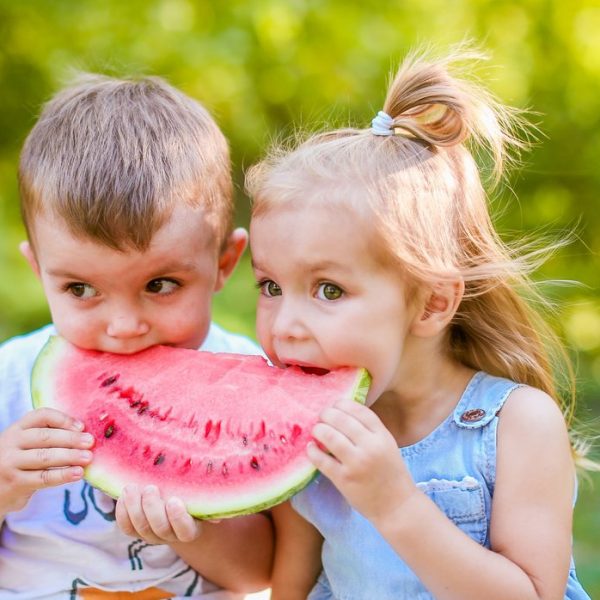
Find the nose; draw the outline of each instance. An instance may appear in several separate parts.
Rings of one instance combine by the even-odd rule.
[[[276,314],[272,323],[272,334],[274,338],[282,340],[301,339],[306,338],[308,333],[305,321],[305,316],[298,303],[290,299],[285,299],[285,301],[283,296]]]
[[[128,339],[144,335],[149,332],[149,324],[142,317],[136,309],[132,308],[127,309],[122,309],[112,316],[108,323],[106,332],[108,336],[119,339]]]

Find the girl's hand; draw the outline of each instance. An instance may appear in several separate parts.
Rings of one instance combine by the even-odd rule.
[[[83,425],[61,412],[50,408],[44,408],[30,411],[0,434],[0,516],[24,508],[34,492],[40,489],[73,482],[82,479],[83,469],[92,459],[91,448],[94,442],[93,437],[88,433],[82,432]]]
[[[187,511],[183,502],[178,498],[173,497],[163,500],[157,487],[152,485],[146,486],[142,491],[136,485],[126,486],[116,505],[116,520],[119,527],[125,534],[142,539],[152,544],[163,544],[175,542],[192,542],[200,535],[202,526],[200,522],[192,517]]]
[[[405,465],[395,440],[374,412],[365,406],[352,401],[338,401],[333,407],[325,409],[321,415],[321,421],[313,428],[313,436],[323,448],[312,442],[307,447],[308,456],[316,467],[331,480],[352,506],[371,521],[378,521],[398,510],[399,505],[417,490]]]

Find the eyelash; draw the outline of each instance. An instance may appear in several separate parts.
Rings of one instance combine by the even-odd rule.
[[[332,302],[338,300],[347,294],[344,289],[338,285],[333,283],[330,281],[319,281],[317,285],[315,297],[321,289],[325,286],[331,286],[339,290],[340,294],[339,298],[330,299],[326,299]],[[265,286],[271,283],[275,284],[281,291],[281,287],[274,281],[270,279],[264,279],[258,281],[255,285],[260,292],[267,297],[273,297],[265,293]]]
[[[151,294],[158,296],[168,296],[176,292],[183,285],[177,280],[172,278],[166,277],[160,277],[149,281],[146,285],[146,290],[150,284],[154,282],[166,282],[174,284],[175,288],[170,291],[166,292],[154,292]]]
[[[273,297],[271,296],[266,294],[265,291],[265,286],[269,284],[269,283],[273,283],[278,286],[280,290],[281,289],[279,285],[274,281],[270,279],[264,279],[257,281],[255,285],[258,290],[259,290],[261,294],[265,295],[267,297]]]
[[[75,281],[76,282],[69,282],[65,284],[62,287],[63,292],[69,294],[73,298],[80,301],[85,301],[90,300],[96,296],[97,292],[95,288],[91,285],[87,283]],[[74,292],[75,287],[79,287],[79,286],[88,288],[94,290],[95,294],[93,296],[85,298],[86,297],[77,296]]]
[[[98,295],[96,289],[90,284],[83,282],[68,282],[61,287],[62,291],[69,294],[74,298],[81,301],[91,300],[93,298]],[[159,296],[168,296],[176,292],[182,285],[180,282],[172,278],[163,277],[151,280],[145,285],[145,290],[147,290],[148,286],[154,282],[166,282],[174,284],[176,287],[170,291],[164,292],[152,292],[152,295]],[[79,286],[91,288],[96,292],[93,296],[85,298],[77,295],[74,293],[74,289]]]

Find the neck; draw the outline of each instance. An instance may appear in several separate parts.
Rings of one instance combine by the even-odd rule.
[[[405,446],[413,444],[424,438],[446,419],[454,409],[460,398],[474,371],[449,357],[437,355],[421,361],[398,374],[397,383],[392,390],[384,393],[372,407],[374,411],[394,436],[399,446]]]

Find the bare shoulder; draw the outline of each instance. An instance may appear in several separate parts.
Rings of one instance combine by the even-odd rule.
[[[553,398],[541,390],[526,385],[516,389],[511,393],[499,415],[498,438],[498,459],[500,463],[508,461],[514,469],[519,463],[523,469],[531,458],[530,467],[536,470],[547,468],[556,475],[558,471],[566,474],[572,467],[572,454],[567,425],[560,408]]]
[[[524,386],[515,389],[507,399],[500,413],[500,428],[503,434],[517,434],[524,433],[528,437],[534,437],[541,436],[545,438],[549,435],[567,436],[567,428],[565,420],[560,408],[554,399],[544,392],[536,388],[528,386]]]

